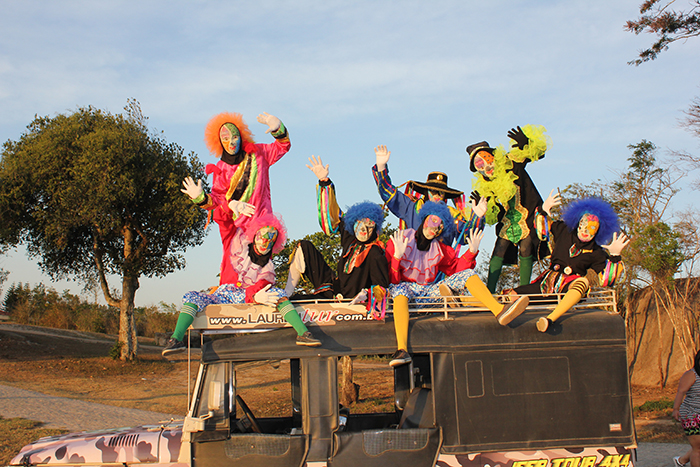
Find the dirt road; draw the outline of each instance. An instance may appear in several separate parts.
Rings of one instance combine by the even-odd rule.
[[[166,414],[99,404],[66,398],[51,396],[36,392],[0,385],[0,414],[5,418],[22,418],[44,422],[47,428],[62,428],[71,431],[90,431],[107,428],[113,428],[133,426],[145,424],[156,424],[161,421],[166,421],[172,418],[183,418],[184,414]]]

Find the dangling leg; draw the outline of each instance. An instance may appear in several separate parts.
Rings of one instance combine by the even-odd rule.
[[[291,297],[294,293],[295,289],[299,282],[303,273],[305,272],[306,265],[305,264],[304,257],[301,246],[298,245],[292,254],[292,259],[290,263],[287,282],[284,290],[287,297]]]
[[[296,344],[300,345],[316,347],[321,345],[321,341],[313,337],[313,336],[302,321],[294,306],[286,297],[282,297],[277,305],[277,310],[290,325],[294,328],[298,335],[296,339]]]
[[[465,285],[471,295],[483,303],[494,315],[500,324],[505,326],[522,313],[526,309],[529,304],[529,297],[526,295],[521,296],[516,300],[503,305],[496,300],[486,286],[477,275],[473,275],[467,280]]]
[[[183,340],[187,330],[192,323],[198,311],[198,307],[194,304],[185,302],[182,306],[178,316],[176,327],[172,335],[162,352],[163,356],[181,352],[185,350],[186,346]]]
[[[582,277],[577,279],[570,283],[568,290],[560,302],[548,316],[539,318],[537,322],[537,329],[541,332],[545,332],[549,327],[552,324],[574,305],[579,302],[582,297],[586,295],[589,289],[589,283],[587,279]]]
[[[397,350],[389,365],[393,367],[411,362],[410,354],[407,351],[408,330],[409,324],[408,297],[402,295],[396,295],[393,300],[393,313],[397,346]]]

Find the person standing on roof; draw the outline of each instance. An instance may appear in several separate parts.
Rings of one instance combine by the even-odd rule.
[[[234,233],[226,259],[232,266],[232,282],[218,286],[210,293],[191,291],[184,295],[182,307],[178,317],[176,328],[162,353],[163,356],[183,351],[186,347],[183,339],[186,331],[193,321],[197,313],[212,304],[231,304],[250,303],[266,305],[275,308],[296,331],[298,335],[296,339],[297,345],[318,346],[322,343],[312,335],[305,326],[295,308],[280,289],[273,287],[275,280],[274,266],[271,257],[283,249],[286,238],[286,229],[280,218],[270,213],[262,212],[247,224],[245,231],[239,229]]]
[[[466,245],[469,233],[473,230],[482,230],[485,224],[483,216],[486,211],[487,202],[485,198],[479,202],[474,199],[470,199],[470,205],[466,206],[463,192],[450,188],[447,183],[448,179],[446,174],[441,172],[430,172],[425,183],[414,181],[408,181],[408,194],[399,191],[393,184],[389,175],[388,164],[391,153],[384,144],[375,148],[376,163],[372,169],[373,174],[380,196],[390,211],[402,221],[400,228],[409,228],[417,231],[420,225],[419,212],[425,201],[442,202],[453,201],[456,207],[449,207],[450,212],[455,228],[450,230],[449,234],[443,236],[440,241],[452,246],[455,241],[460,245]]]
[[[324,166],[320,157],[310,156],[308,168],[318,177],[317,195],[319,223],[325,235],[340,234],[342,248],[336,271],[332,270],[316,247],[309,240],[301,240],[293,252],[285,292],[291,299],[318,298],[354,298],[353,302],[367,301],[369,310],[376,311],[371,303],[382,309],[386,307],[386,289],[389,284],[388,266],[382,242],[377,237],[381,233],[384,216],[381,207],[375,203],[366,201],[355,204],[344,212],[338,206],[334,185],[329,176],[329,164]],[[294,294],[294,290],[303,275],[312,283],[315,291],[311,294]]]
[[[271,144],[256,144],[253,139],[253,135],[240,114],[224,112],[213,117],[208,123],[205,129],[205,142],[212,155],[220,159],[216,164],[207,164],[206,174],[213,174],[212,188],[210,193],[204,193],[201,179],[196,184],[190,176],[184,180],[182,191],[188,195],[194,203],[206,210],[213,212],[213,217],[219,228],[223,249],[223,255],[220,271],[220,284],[230,284],[236,274],[232,266],[226,259],[236,230],[240,228],[245,229],[246,225],[264,212],[272,212],[269,178],[269,168],[288,152],[291,146],[287,130],[280,119],[264,112],[257,117],[257,121],[268,126],[266,133],[270,133],[276,140]]]
[[[552,190],[541,209],[536,209],[535,216],[536,231],[541,241],[550,243],[551,259],[549,268],[530,284],[515,288],[513,294],[550,294],[561,293],[565,294],[553,311],[546,317],[541,317],[537,322],[537,330],[544,332],[567,311],[587,295],[590,288],[587,272],[591,268],[598,276],[599,285],[606,287],[613,285],[625,271],[620,252],[630,243],[625,233],[618,236],[619,227],[617,214],[607,202],[597,198],[585,198],[572,202],[563,209],[562,220],[551,221],[551,208],[560,204],[560,195]]]
[[[474,272],[480,242],[484,235],[483,231],[472,230],[467,237],[468,250],[459,258],[454,249],[440,240],[444,236],[453,235],[454,223],[450,212],[445,203],[428,201],[424,203],[419,212],[419,228],[396,231],[388,243],[386,252],[391,283],[388,291],[393,299],[393,313],[397,345],[397,350],[389,363],[393,367],[408,363],[412,360],[408,350],[409,300],[415,299],[419,302],[430,303],[436,301],[419,297],[439,297],[444,293],[440,288],[446,288],[463,296],[468,292],[483,303],[496,317],[500,325],[507,325],[527,307],[529,299],[525,296],[505,305],[499,304]],[[434,283],[436,276],[440,272],[445,274],[445,279]]]
[[[488,201],[485,217],[487,225],[496,225],[497,239],[490,259],[487,283],[490,292],[495,293],[503,265],[519,264],[520,274],[520,285],[529,284],[535,259],[545,257],[550,253],[545,250],[539,251],[540,244],[534,229],[534,214],[536,209],[542,205],[542,199],[535,185],[526,170],[527,163],[545,158],[545,151],[552,145],[543,126],[525,125],[510,130],[507,134],[512,142],[507,152],[502,146],[492,149],[486,141],[470,145],[465,149],[470,158],[470,170],[476,174],[473,185],[479,201],[485,197]]]

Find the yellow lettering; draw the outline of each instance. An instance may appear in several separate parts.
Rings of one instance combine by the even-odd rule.
[[[602,461],[598,464],[598,467],[610,467],[611,457],[611,456],[607,455],[609,456],[605,456]]]
[[[595,463],[597,458],[596,456],[588,456],[583,458],[580,467],[595,467]]]
[[[551,467],[562,467],[562,462],[565,461],[565,458],[559,458],[555,459],[552,459],[551,462]]]
[[[627,467],[629,464],[630,454],[625,454],[627,455],[624,455],[620,462],[620,467]]]

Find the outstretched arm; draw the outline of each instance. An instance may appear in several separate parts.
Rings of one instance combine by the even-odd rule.
[[[319,224],[324,233],[328,235],[338,232],[339,225],[343,214],[337,202],[336,197],[335,188],[332,182],[329,178],[329,164],[324,165],[320,157],[312,155],[309,159],[310,165],[306,165],[316,176],[319,181],[317,188],[317,197]]]

